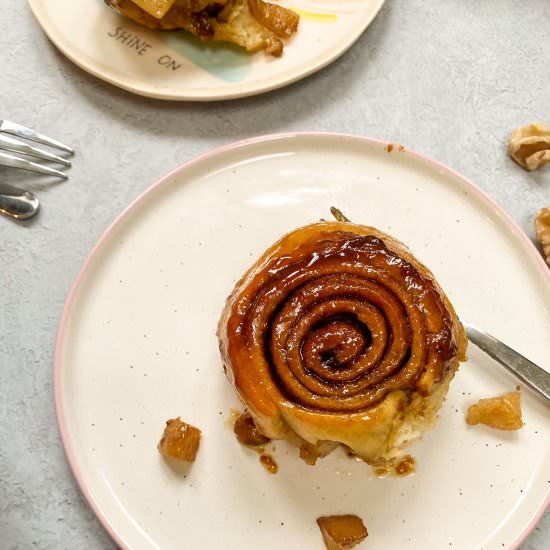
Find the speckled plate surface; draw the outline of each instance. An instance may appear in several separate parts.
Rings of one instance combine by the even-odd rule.
[[[365,549],[496,549],[517,547],[548,505],[550,472],[550,429],[548,408],[527,389],[523,389],[524,429],[507,434],[465,424],[464,411],[475,400],[514,389],[517,380],[473,347],[452,385],[437,427],[410,449],[419,461],[415,476],[377,479],[366,465],[337,452],[310,468],[299,460],[295,449],[277,442],[275,454],[280,473],[271,476],[260,465],[257,454],[240,446],[226,425],[231,406],[238,403],[221,369],[215,330],[226,296],[247,267],[283,233],[328,215],[329,205],[337,205],[354,221],[378,227],[407,243],[418,258],[431,268],[463,318],[486,329],[545,367],[550,364],[550,273],[531,243],[509,217],[478,189],[448,168],[397,146],[390,153],[385,143],[350,136],[305,134],[259,138],[213,151],[165,176],[129,207],[105,233],[87,260],[68,298],[58,334],[55,373],[56,403],[62,438],[75,476],[95,512],[120,546],[135,549],[223,548],[229,550],[261,547],[266,550],[323,548],[315,519],[322,514],[353,513],[363,517],[370,534]],[[181,472],[163,462],[156,448],[166,420],[179,415],[204,430],[197,463]]]
[[[272,58],[261,53],[250,55],[235,47],[202,42],[183,32],[155,32],[137,25],[113,12],[100,0],[29,0],[32,11],[49,38],[68,58],[85,70],[102,79],[129,91],[146,96],[171,100],[192,100],[203,101],[228,99],[257,94],[287,85],[311,74],[324,67],[342,55],[359,37],[375,17],[385,0],[285,0],[280,3],[298,12],[302,16],[299,31],[286,45],[283,58]]]

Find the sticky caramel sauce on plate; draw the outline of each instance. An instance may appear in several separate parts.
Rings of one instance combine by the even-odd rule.
[[[278,465],[274,458],[271,455],[267,454],[262,454],[259,459],[261,463],[268,472],[272,474],[276,474],[278,471]]]

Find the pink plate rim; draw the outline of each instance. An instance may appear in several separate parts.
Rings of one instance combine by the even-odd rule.
[[[241,140],[216,148],[189,161],[160,178],[127,206],[105,230],[87,257],[70,290],[63,309],[57,332],[54,361],[54,392],[57,421],[67,459],[79,487],[91,508],[111,537],[121,549],[129,550],[128,546],[96,502],[82,474],[73,448],[68,430],[62,391],[62,359],[66,332],[73,303],[85,274],[97,255],[112,233],[128,216],[133,210],[144,202],[158,188],[169,182],[175,177],[193,166],[218,155],[257,144],[279,140],[302,138],[340,139],[386,146],[391,145],[388,141],[350,134],[333,132],[287,132],[267,135]],[[406,152],[416,158],[450,174],[463,182],[480,198],[490,205],[507,223],[516,235],[520,237],[550,284],[550,271],[539,252],[526,234],[509,214],[475,184],[454,170],[428,156],[406,148]],[[540,506],[524,529],[509,548],[515,550],[521,545],[534,528],[550,504],[550,489],[546,499]]]

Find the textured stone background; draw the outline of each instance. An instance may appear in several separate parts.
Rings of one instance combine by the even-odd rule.
[[[511,129],[537,119],[550,120],[550,3],[546,0],[484,2],[477,0],[389,0],[377,19],[346,57],[311,78],[274,93],[228,103],[200,104],[174,104],[138,98],[96,80],[66,61],[44,37],[23,1],[0,0],[3,27],[0,36],[0,116],[33,126],[74,145],[78,151],[69,183],[51,185],[0,169],[0,179],[23,182],[39,192],[44,211],[35,222],[25,227],[0,218],[0,304],[0,547],[4,549],[106,549],[114,546],[80,495],[66,463],[56,427],[52,385],[52,361],[56,326],[69,288],[89,250],[110,221],[133,199],[162,174],[201,153],[236,139],[271,132],[295,130],[331,130],[356,133],[399,142],[446,163],[477,183],[512,214],[531,237],[533,215],[541,206],[550,204],[550,168],[531,175],[518,168],[505,154],[505,141]],[[548,512],[522,548],[526,550],[549,548],[550,518]]]

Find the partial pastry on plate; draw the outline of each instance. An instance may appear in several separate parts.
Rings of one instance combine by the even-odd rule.
[[[281,6],[260,0],[105,0],[106,4],[121,14],[138,23],[154,30],[170,30],[183,29],[202,39],[234,43],[251,52],[262,50],[271,55],[280,56],[284,48],[284,41],[292,36],[297,30],[299,22],[298,14]]]
[[[315,462],[316,451],[323,457],[340,444],[372,465],[393,459],[432,426],[460,362],[466,359],[467,337],[451,303],[431,273],[401,242],[377,229],[344,221],[314,223],[291,232],[270,247],[239,281],[227,301],[218,326],[219,343],[225,371],[261,433],[270,439],[287,439],[302,448],[310,464]]]
[[[540,210],[536,216],[535,221],[535,230],[537,239],[542,249],[546,262],[550,265],[550,207],[545,207]]]

